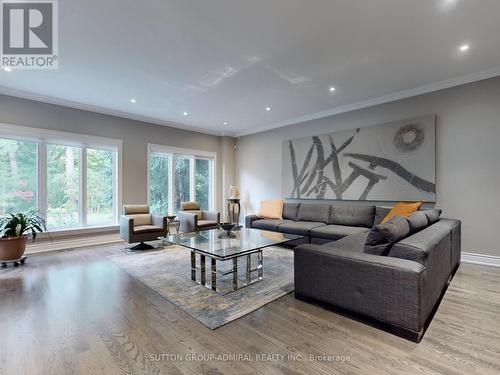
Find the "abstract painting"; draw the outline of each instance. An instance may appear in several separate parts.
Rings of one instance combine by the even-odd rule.
[[[435,174],[435,116],[431,115],[417,118],[304,138],[284,142],[282,153],[282,195],[287,198],[304,199],[367,200],[374,201],[416,201],[435,202],[436,195]]]

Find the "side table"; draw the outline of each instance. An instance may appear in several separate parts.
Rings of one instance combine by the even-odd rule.
[[[228,205],[228,217],[229,221],[231,224],[235,224],[235,228],[240,228],[239,221],[241,209],[240,203],[240,199],[236,199],[231,198],[227,199]]]
[[[173,234],[170,229],[173,226],[175,226],[176,231],[175,235],[179,233],[180,225],[180,220],[176,219],[176,216],[174,215],[169,215],[171,216],[166,216],[167,218],[167,226],[168,232],[167,230],[167,235]]]

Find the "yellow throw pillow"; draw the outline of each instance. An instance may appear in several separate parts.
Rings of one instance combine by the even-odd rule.
[[[391,210],[384,218],[382,221],[382,224],[385,223],[393,218],[397,216],[409,217],[409,216],[420,208],[422,204],[421,200],[420,202],[408,203],[404,202],[400,202],[395,205]]]
[[[257,215],[259,218],[272,219],[282,219],[283,205],[284,201],[281,199],[276,199],[278,200],[273,200],[261,201],[260,209]]]

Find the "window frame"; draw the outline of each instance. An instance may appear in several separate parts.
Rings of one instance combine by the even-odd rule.
[[[45,155],[46,161],[49,155],[48,146],[55,146],[76,149],[78,160],[78,209],[78,222],[74,225],[55,227],[48,227],[49,218],[49,214],[48,210],[49,206],[49,191],[48,187],[49,163],[45,164],[46,168],[44,173],[46,177],[44,181],[45,182],[44,189],[45,195],[41,197],[41,199],[45,211],[40,210],[41,205],[39,201],[38,210],[45,218],[47,222],[48,231],[56,231],[76,229],[78,228],[87,227],[85,219],[86,217],[86,205],[83,204],[82,197],[86,195],[86,190],[84,193],[83,185],[85,181],[83,179],[86,174],[87,173],[83,171],[84,165],[86,169],[86,160],[84,164],[82,157],[86,156],[86,149],[72,145],[70,146],[59,143],[48,142],[44,143]],[[39,163],[38,165],[39,170],[41,169]],[[36,144],[40,146],[40,143]]]
[[[38,168],[38,166],[40,162],[39,158],[40,150],[40,146],[38,143],[28,139],[19,139],[12,137],[2,137],[0,134],[0,139],[16,142],[29,143],[35,146],[35,155],[36,153],[35,168],[37,169],[36,173],[33,173],[34,176],[36,180],[35,182],[36,198],[34,201],[34,205],[37,210],[40,204],[40,195],[39,190],[40,178],[40,174]]]
[[[47,161],[47,145],[59,145],[79,148],[80,165],[79,192],[79,223],[76,227],[56,229],[50,229],[51,234],[63,235],[67,233],[88,233],[118,229],[119,208],[122,204],[122,140],[118,139],[64,132],[46,129],[0,123],[0,138],[21,141],[37,143],[37,166],[38,170],[37,193],[37,209],[43,216],[47,217],[48,200],[47,181],[48,166]],[[115,175],[113,179],[114,188],[113,211],[114,224],[100,226],[89,226],[86,221],[87,213],[87,149],[92,149],[113,151],[113,170]]]
[[[182,157],[190,160],[190,201],[196,201],[196,159],[208,160],[212,162],[210,169],[211,182],[209,186],[209,211],[216,211],[217,203],[216,189],[217,183],[216,164],[217,166],[217,153],[215,152],[171,146],[148,143],[147,150],[147,194],[148,204],[151,204],[151,172],[150,157],[155,154],[158,155],[170,156],[168,176],[169,189],[168,200],[169,214],[172,214],[174,205],[173,198],[174,196],[172,187],[174,175],[174,157]]]
[[[209,179],[213,182],[209,186],[209,210],[214,212],[216,207],[215,202],[216,193],[215,186],[216,176],[215,172],[216,168],[216,160],[211,158],[199,156],[194,158],[194,175],[196,175],[196,164],[197,160],[204,160],[213,161],[209,165],[208,174],[209,172]],[[194,200],[197,200],[196,193],[196,180],[193,185],[194,193],[193,191]]]

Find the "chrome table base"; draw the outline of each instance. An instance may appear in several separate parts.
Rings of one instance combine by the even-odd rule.
[[[217,261],[222,262],[224,261],[191,250],[191,279],[199,285],[203,285],[208,288],[222,294],[226,294],[256,283],[263,279],[263,253],[262,249],[257,249],[256,251],[249,254],[242,255],[225,261],[232,261],[232,268],[230,271],[222,272],[217,271]],[[219,275],[224,276],[232,274],[232,289],[226,292],[219,290],[217,282]],[[238,279],[239,274],[238,259],[246,256],[245,278],[245,282],[241,283]],[[207,284],[206,258],[209,258],[210,264],[210,279]],[[252,268],[252,254],[257,254],[257,267]],[[199,271],[199,279],[197,276],[197,255],[200,260]],[[257,272],[257,277],[253,277],[254,272]]]

